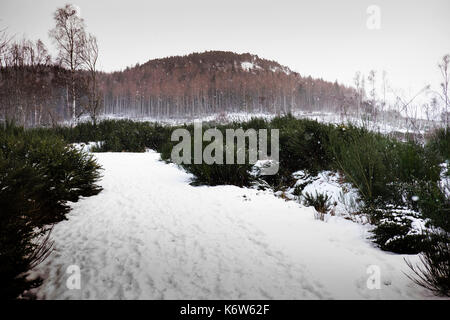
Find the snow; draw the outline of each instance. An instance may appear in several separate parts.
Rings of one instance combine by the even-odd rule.
[[[103,141],[99,141],[97,142],[79,143],[73,143],[72,146],[81,151],[89,152],[92,151],[93,148],[97,148],[101,147],[104,142]]]
[[[282,72],[286,74],[287,75],[289,75],[291,72],[289,68],[285,67],[280,67],[274,66],[276,67],[270,67],[270,70],[275,73],[278,72]]]
[[[447,198],[450,198],[450,183],[449,164],[449,160],[447,160],[447,161],[441,164],[441,168],[440,179],[439,184],[440,188]]]
[[[306,172],[302,170],[293,173],[293,177],[297,179],[297,181],[293,188],[288,189],[284,194],[286,198],[297,201],[302,201],[306,193],[315,195],[316,191],[329,196],[330,214],[325,215],[325,221],[331,216],[337,216],[342,217],[363,223],[367,223],[367,219],[363,215],[359,215],[358,213],[362,207],[362,202],[360,199],[358,190],[349,183],[345,183],[343,177],[338,172],[328,171],[319,172],[317,176],[311,176]],[[295,195],[294,194],[296,188],[302,188],[300,197]]]
[[[73,204],[67,220],[56,224],[51,235],[55,247],[49,258],[33,270],[29,277],[44,276],[43,286],[31,291],[40,299],[335,299],[410,299],[435,298],[431,293],[413,283],[404,273],[411,273],[403,259],[405,257],[415,263],[419,261],[417,256],[399,255],[381,251],[367,239],[370,226],[358,224],[337,216],[332,217],[325,222],[314,219],[314,209],[305,207],[294,201],[286,201],[267,191],[232,186],[196,187],[189,185],[192,176],[174,165],[162,162],[156,152],[151,151],[144,153],[98,153],[94,155],[105,169],[101,184],[105,188],[99,195],[83,199]],[[69,265],[79,265],[81,273],[81,288],[69,290],[66,286]],[[367,282],[374,264],[380,268],[380,289],[368,289]]]
[[[251,62],[241,62],[241,68],[245,71],[249,71],[253,69],[262,69],[261,67]]]

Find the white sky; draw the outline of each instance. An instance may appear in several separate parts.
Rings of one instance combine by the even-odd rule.
[[[340,83],[351,84],[355,72],[359,70],[366,74],[372,69],[387,71],[389,80],[393,87],[414,91],[429,83],[435,86],[439,83],[438,61],[445,54],[450,52],[450,0],[444,0],[339,0],[291,0],[226,0],[176,0],[140,1],[74,0],[73,4],[79,6],[89,31],[98,36],[101,53],[100,62],[103,71],[119,70],[138,62],[143,63],[150,59],[210,50],[226,50],[240,53],[247,52],[257,54],[261,57],[277,61],[304,75],[310,75],[332,81],[337,79]],[[9,33],[34,39],[41,38],[49,47],[53,48],[47,32],[53,25],[52,14],[58,6],[62,6],[68,1],[50,0],[0,0],[0,26],[7,26]],[[381,30],[369,30],[365,24],[369,16],[365,10],[373,3],[381,8]]]

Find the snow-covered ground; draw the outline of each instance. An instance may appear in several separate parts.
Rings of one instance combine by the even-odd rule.
[[[431,293],[413,283],[404,273],[411,273],[402,258],[417,262],[419,257],[393,254],[379,250],[367,239],[370,226],[358,224],[336,216],[324,222],[314,219],[314,208],[303,207],[295,201],[285,201],[269,192],[232,186],[194,187],[189,185],[191,176],[173,165],[159,161],[159,154],[152,151],[145,153],[103,153],[95,155],[105,170],[101,185],[105,188],[99,195],[81,200],[73,205],[67,221],[59,222],[53,229],[54,252],[33,271],[33,276],[40,275],[45,278],[43,285],[33,292],[41,299],[329,299],[334,298],[351,299],[402,299],[435,298]],[[81,268],[81,289],[67,289],[66,282],[70,276],[66,271],[71,264]],[[379,269],[380,289],[368,289],[367,282],[372,273]]]

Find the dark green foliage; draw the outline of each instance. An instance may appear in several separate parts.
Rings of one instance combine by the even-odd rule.
[[[416,254],[422,251],[424,247],[424,236],[419,232],[412,232],[412,222],[407,213],[398,214],[393,209],[376,210],[379,217],[376,226],[372,231],[373,235],[371,238],[382,250],[405,254]]]
[[[32,200],[28,202],[28,199],[33,199],[39,191],[41,179],[40,175],[32,168],[17,163],[6,158],[0,151],[0,247],[0,281],[2,281],[0,292],[0,298],[13,299],[26,289],[34,287],[40,283],[36,282],[31,283],[26,281],[22,273],[30,269],[33,264],[41,258],[40,252],[44,252],[50,248],[45,243],[40,246],[32,242],[39,234],[35,229],[30,217],[32,217],[39,213],[39,204]]]
[[[440,157],[442,162],[446,160],[450,160],[450,128],[442,128],[435,131],[432,135],[427,145],[429,150],[436,153]]]
[[[413,142],[400,142],[383,135],[370,132],[366,130],[349,126],[339,128],[330,134],[330,146],[332,150],[337,168],[345,174],[346,179],[357,187],[365,201],[371,204],[379,202],[384,203],[388,202],[401,205],[404,184],[413,184],[419,181],[439,181],[439,160],[418,144]]]
[[[241,164],[236,164],[237,142],[234,140],[234,148],[235,164],[225,164],[226,156],[226,147],[223,148],[223,164],[214,163],[212,164],[206,164],[204,161],[200,164],[195,164],[194,159],[194,130],[193,126],[184,126],[183,128],[189,131],[191,135],[191,156],[190,163],[185,163],[181,164],[182,167],[194,175],[193,185],[209,185],[213,186],[218,185],[234,185],[242,187],[245,186],[250,186],[254,178],[249,174],[252,167],[248,162],[248,141],[245,145],[245,163]],[[171,156],[171,152],[174,145],[178,143],[178,141],[164,144],[161,149],[161,158],[169,162]],[[229,127],[217,126],[215,129],[219,130],[222,134],[224,143],[226,140],[225,135],[226,137],[225,129]],[[203,132],[212,127],[206,123],[203,127]],[[202,150],[211,142],[202,142],[203,146]]]
[[[419,180],[412,184],[407,185],[405,189],[405,196],[407,205],[417,212],[420,212],[423,218],[427,218],[433,226],[439,227],[448,232],[450,232],[450,199],[443,193],[434,181]]]
[[[328,194],[318,193],[316,190],[315,195],[314,195],[307,192],[303,195],[303,203],[307,206],[313,206],[318,213],[321,214],[321,218],[323,221],[323,215],[327,213],[330,209],[330,205],[329,201],[331,198]]]
[[[441,233],[437,232],[424,235],[426,240],[426,245],[420,257],[421,264],[414,265],[409,261],[405,259],[406,262],[415,274],[415,276],[407,276],[419,285],[426,288],[439,295],[450,297],[450,241],[448,233]]]
[[[99,122],[95,125],[89,122],[79,124],[73,127],[59,127],[48,129],[33,129],[42,134],[53,134],[61,137],[68,143],[86,143],[92,141],[102,141],[101,147],[94,148],[94,152],[143,152],[147,148],[158,150],[166,143],[170,140],[170,135],[173,128],[156,124],[145,122],[136,122],[129,120],[107,120]]]
[[[5,298],[15,298],[25,289],[38,285],[39,281],[27,282],[23,276],[25,272],[45,258],[50,249],[50,244],[47,237],[52,224],[65,219],[66,214],[70,209],[66,201],[76,201],[82,196],[91,196],[100,192],[102,188],[95,184],[100,177],[99,171],[100,167],[92,156],[84,153],[66,145],[62,139],[53,134],[39,130],[25,130],[9,124],[0,130],[0,266],[1,296]]]
[[[410,220],[399,221],[391,218],[389,207],[405,208],[420,214],[423,219],[428,218],[429,224],[448,230],[449,224],[448,213],[449,201],[438,187],[440,171],[440,158],[428,148],[411,141],[407,142],[401,142],[385,136],[350,126],[345,127],[341,126],[330,133],[330,147],[334,155],[336,168],[344,173],[345,178],[359,189],[361,195],[366,205],[365,211],[376,226],[373,239],[382,249],[400,253],[417,253],[421,251],[421,243],[422,237],[411,233],[411,225]]]
[[[358,188],[363,199],[368,203],[376,202],[378,198],[387,195],[386,185],[391,178],[387,174],[387,169],[384,160],[387,157],[385,153],[388,147],[389,140],[382,136],[365,130],[350,126],[346,127],[342,126],[330,133],[330,144],[329,146],[333,153],[335,166],[344,173],[347,180]]]
[[[251,166],[244,164],[235,164],[231,165],[221,164],[214,164],[210,165],[204,164],[190,164],[186,165],[182,165],[185,169],[192,173],[195,177],[192,185],[209,185],[213,186],[218,185],[235,185],[241,187],[250,186],[252,180],[248,172],[250,170]]]
[[[313,174],[321,170],[328,168],[331,162],[331,154],[327,148],[329,131],[331,130],[331,126],[326,125],[310,120],[299,120],[289,115],[281,118],[275,118],[270,124],[270,129],[280,129],[280,169],[285,174],[290,174],[301,169],[310,171]]]

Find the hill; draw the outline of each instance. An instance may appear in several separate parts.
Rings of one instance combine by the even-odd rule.
[[[285,113],[297,110],[339,110],[346,104],[354,106],[355,90],[322,80],[305,77],[274,61],[263,59],[250,53],[240,54],[222,51],[208,51],[208,52],[151,60],[144,64],[109,74],[104,74],[102,79],[105,113],[162,118],[169,118],[188,115],[195,116],[231,112],[246,112]]]

